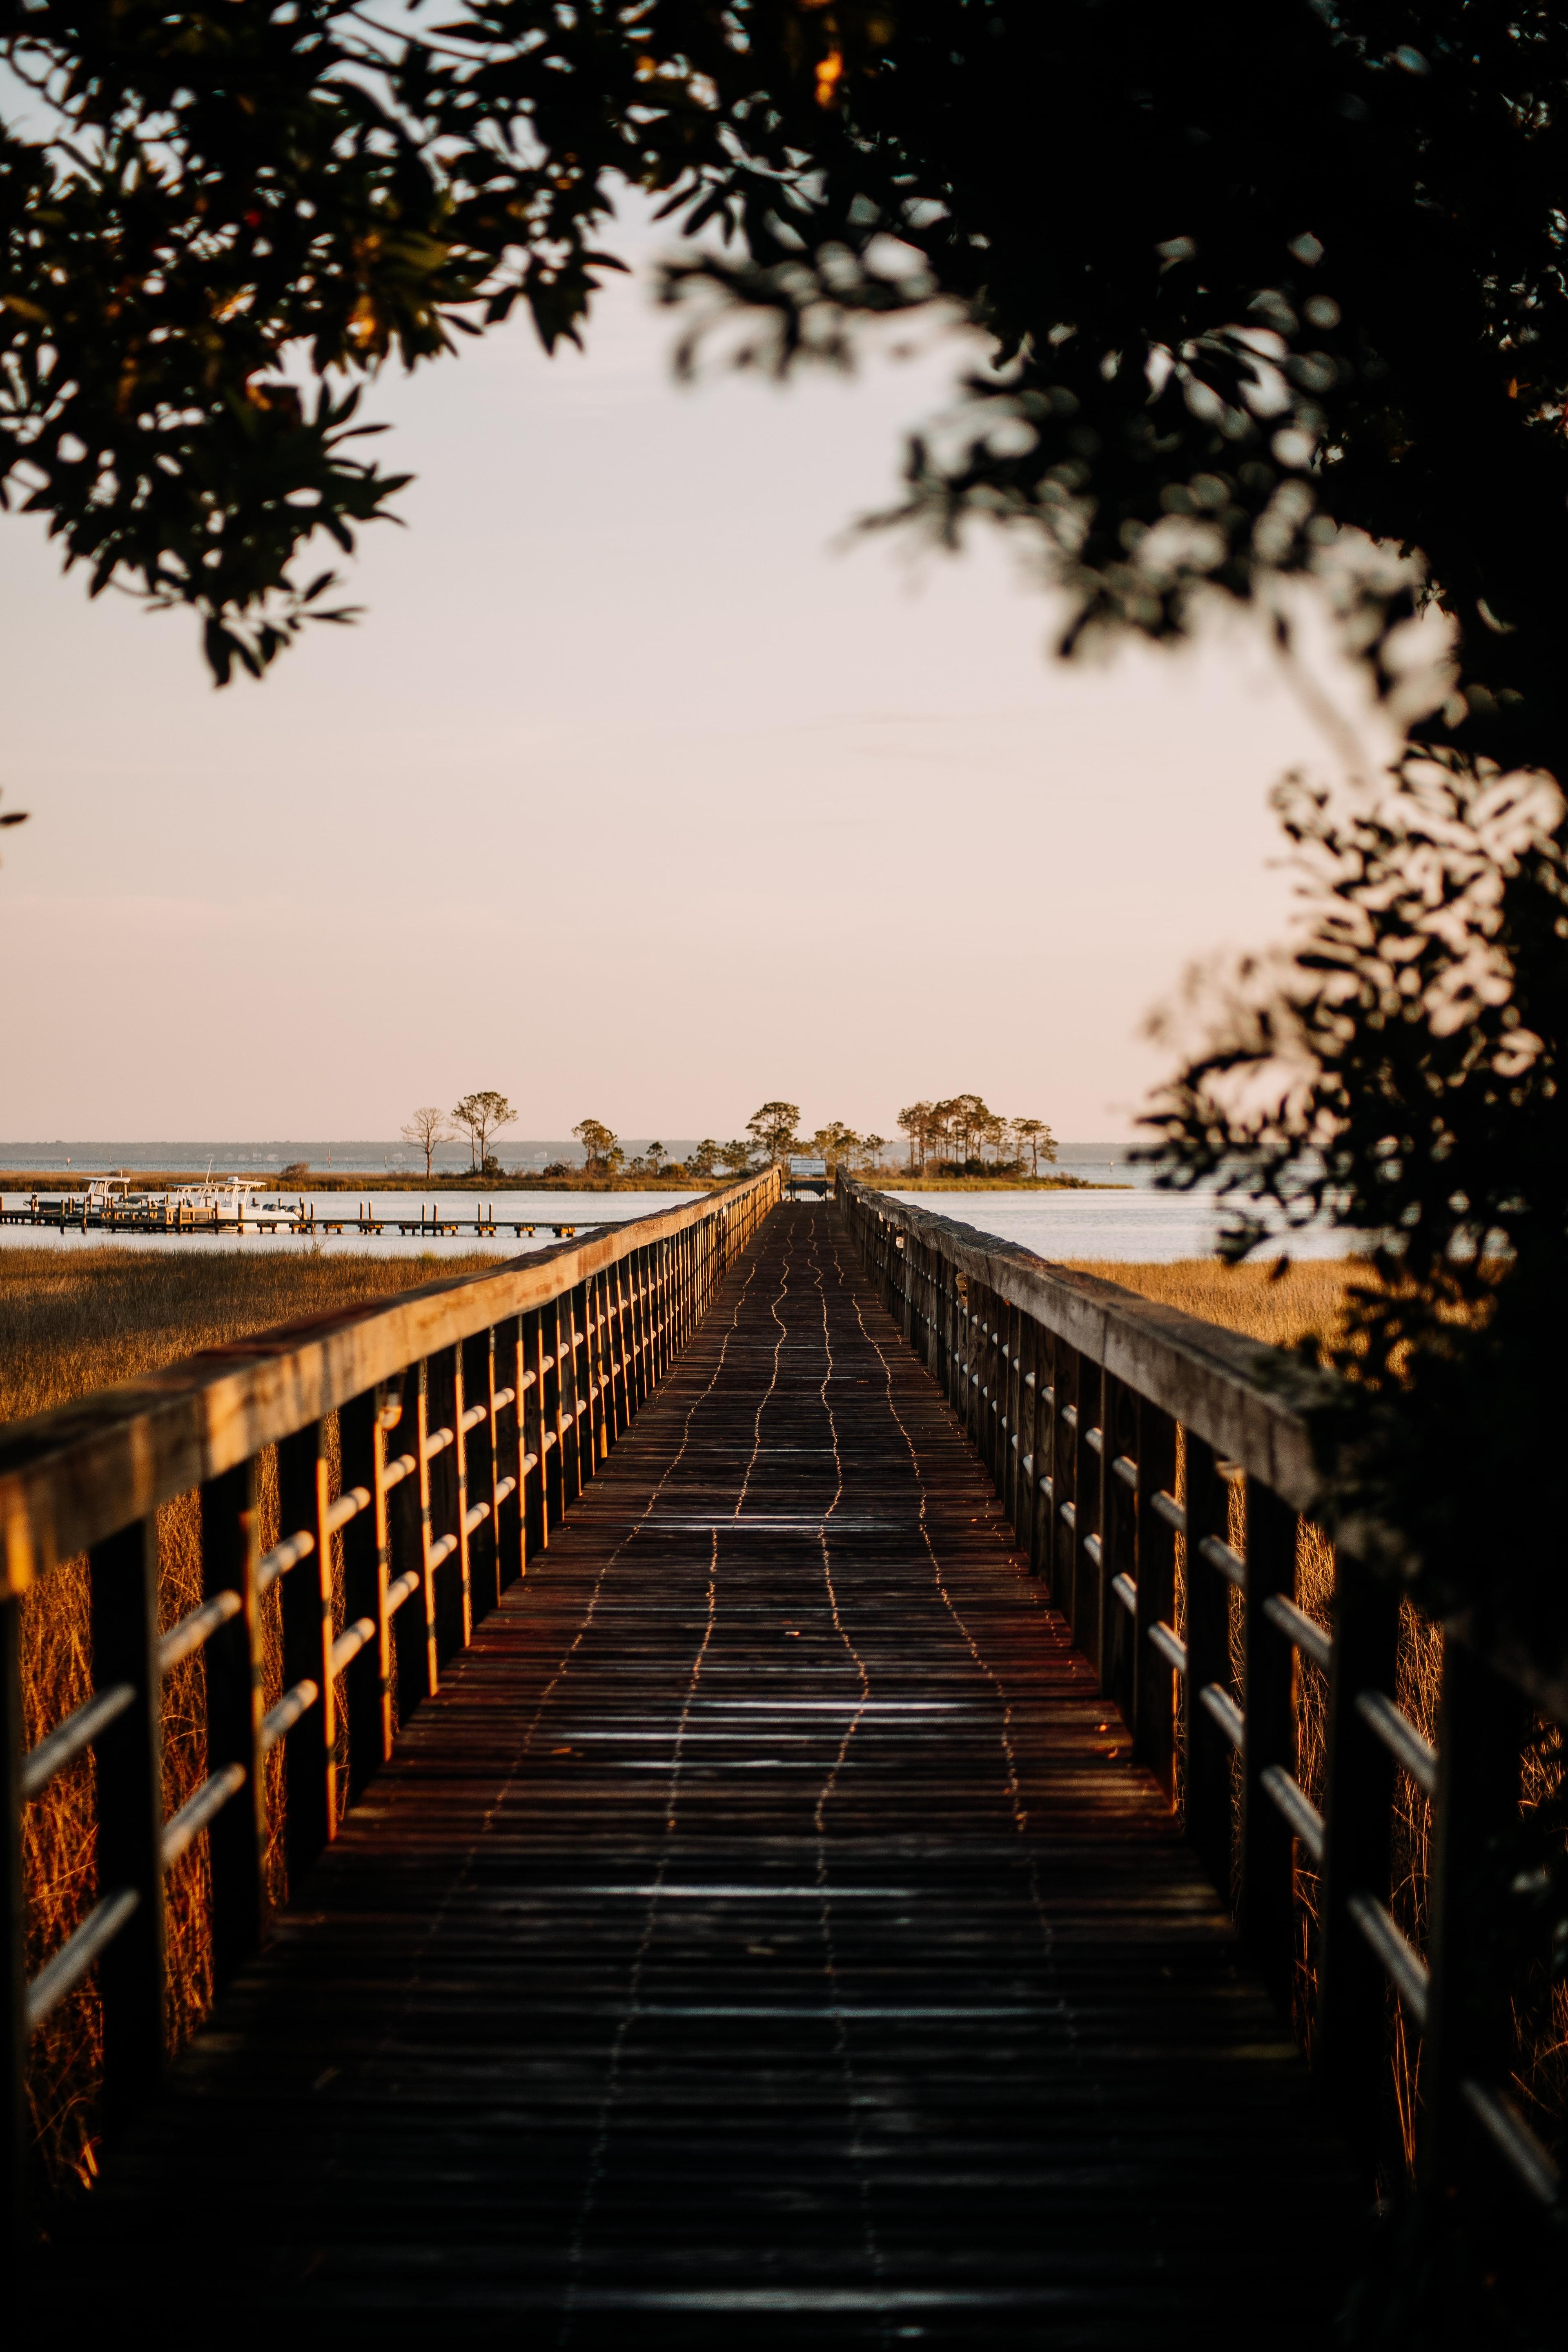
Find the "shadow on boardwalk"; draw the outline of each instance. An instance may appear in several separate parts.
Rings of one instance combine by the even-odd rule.
[[[833,1209],[777,1211],[684,1355],[535,1567],[453,1664],[288,1915],[110,2166],[62,2266],[98,2310],[199,2309],[231,2341],[276,2331],[301,2315],[447,2315],[462,2339],[569,2346],[610,2343],[1037,2345],[1321,2344],[1342,2283],[1354,2197],[1284,2028],[1237,1966],[1231,1927],[1016,1551],[984,1470],[860,1276]]]

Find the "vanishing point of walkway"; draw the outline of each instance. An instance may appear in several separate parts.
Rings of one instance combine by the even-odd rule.
[[[935,1388],[871,1295],[834,1209],[776,1211],[691,1343],[534,1568],[457,1658],[277,1931],[111,2163],[69,2267],[122,2317],[203,2286],[209,2324],[242,2342],[307,2313],[448,2321],[457,2339],[528,2344],[1147,2346],[1321,2342],[1344,2266],[1351,2189],[1285,2029],[1237,1966],[1230,1924],[1015,1549],[988,1480]]]

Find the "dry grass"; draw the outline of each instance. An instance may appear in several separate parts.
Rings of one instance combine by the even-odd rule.
[[[1263,1265],[1229,1265],[1212,1258],[1158,1263],[1074,1260],[1074,1268],[1112,1282],[1200,1318],[1281,1348],[1294,1347],[1303,1337],[1331,1339],[1340,1325],[1350,1284],[1367,1271],[1360,1261],[1351,1258],[1290,1261],[1281,1273]]]
[[[245,1334],[413,1287],[436,1276],[484,1270],[494,1255],[388,1256],[156,1248],[133,1252],[8,1246],[0,1252],[0,1419],[24,1418]],[[96,2085],[100,2039],[96,1987],[90,1975],[33,2036],[29,2081],[42,2182],[53,2189],[90,2179],[96,2169]],[[94,1769],[89,1757],[58,1776],[25,1813],[30,1972],[73,1931],[95,1897]],[[83,1699],[91,1685],[87,1567],[69,1562],[25,1598],[22,1612],[23,1678],[29,1746]],[[202,2014],[210,1995],[205,1847],[202,1843],[169,1879],[169,2040],[177,2045]],[[205,1716],[200,1660],[190,1660],[170,1677],[164,1691],[164,1798],[169,1813],[196,1787],[204,1770]],[[166,1627],[200,1598],[201,1570],[195,1496],[181,1496],[160,1510],[160,1620]],[[268,1458],[261,1467],[262,1542],[276,1540],[276,1467]],[[268,1705],[280,1693],[279,1643],[270,1640]]]

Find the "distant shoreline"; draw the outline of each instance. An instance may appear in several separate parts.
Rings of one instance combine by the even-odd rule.
[[[707,1193],[732,1179],[665,1176],[544,1176],[510,1171],[499,1177],[438,1172],[429,1178],[377,1171],[312,1171],[304,1178],[282,1181],[277,1170],[226,1171],[212,1177],[212,1183],[253,1182],[286,1198],[312,1193],[471,1193],[485,1198],[508,1192],[611,1194],[651,1192]],[[1048,1177],[910,1177],[896,1170],[856,1171],[858,1181],[879,1189],[921,1193],[1134,1190],[1131,1184],[1060,1173]],[[62,1171],[0,1171],[0,1193],[74,1193],[84,1192],[104,1171],[69,1169]],[[191,1171],[129,1171],[139,1190],[179,1190],[207,1180]]]

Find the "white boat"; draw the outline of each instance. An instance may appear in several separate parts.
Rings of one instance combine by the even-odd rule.
[[[301,1222],[302,1203],[268,1193],[264,1185],[237,1179],[216,1183],[209,1179],[200,1184],[178,1188],[163,1196],[172,1213],[171,1222],[268,1230],[292,1229]]]
[[[86,1196],[85,1210],[89,1217],[97,1216],[110,1220],[124,1216],[144,1217],[153,1206],[153,1198],[137,1178],[125,1171],[116,1171],[92,1180]]]

